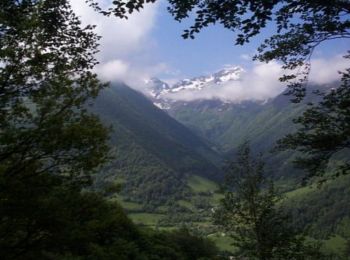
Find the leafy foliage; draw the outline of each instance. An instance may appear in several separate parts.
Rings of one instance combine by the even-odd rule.
[[[6,259],[12,258],[23,259],[47,258],[45,252],[61,254],[63,249],[69,245],[79,247],[76,243],[79,239],[75,237],[77,218],[89,226],[84,217],[75,204],[85,204],[87,197],[79,194],[81,187],[91,182],[90,176],[97,167],[106,161],[108,149],[106,143],[108,131],[102,125],[97,117],[87,112],[84,108],[88,100],[96,96],[104,86],[91,71],[96,62],[93,56],[96,52],[98,37],[92,32],[93,26],[82,28],[79,20],[72,11],[68,2],[64,0],[56,1],[17,1],[7,0],[0,3],[0,60],[2,65],[0,69],[0,181],[1,185],[0,200],[1,216],[0,220],[1,248],[2,256]],[[62,247],[56,245],[57,241],[62,241]],[[75,205],[70,208],[69,200]]]
[[[96,193],[86,192],[81,193],[80,188],[62,182],[61,178],[54,176],[46,175],[30,178],[24,182],[13,179],[0,179],[0,194],[2,201],[0,208],[2,215],[0,226],[0,247],[2,259],[198,259],[202,257],[213,259],[218,253],[216,247],[208,240],[196,237],[185,231],[177,231],[172,233],[158,232],[138,229],[125,214],[117,203],[108,201]]]
[[[67,0],[26,0],[22,1],[6,0],[0,3],[0,190],[0,250],[2,259],[193,259],[204,258],[213,259],[217,253],[216,247],[209,241],[195,237],[186,232],[145,234],[132,224],[118,204],[107,200],[99,194],[88,191],[86,185],[91,183],[91,176],[108,158],[107,131],[96,116],[88,112],[86,108],[91,99],[96,97],[104,86],[91,71],[96,63],[94,57],[99,37],[92,32],[93,26],[82,28],[79,19],[75,16]],[[201,251],[189,247],[181,241],[196,245]],[[116,191],[117,186],[109,186],[105,193]]]
[[[227,169],[227,190],[226,195],[222,202],[221,208],[216,213],[216,221],[225,228],[234,239],[233,245],[238,248],[237,257],[246,257],[256,259],[294,259],[310,255],[318,253],[305,245],[303,236],[298,233],[296,229],[289,225],[289,216],[285,214],[282,210],[277,208],[277,204],[279,200],[278,195],[274,188],[273,183],[267,181],[264,176],[263,167],[263,163],[259,160],[252,159],[250,149],[246,143],[240,149],[238,153],[236,162],[230,164]]]
[[[130,250],[128,253],[128,248],[134,248],[133,242],[138,236],[138,232],[118,205],[107,202],[101,197],[93,193],[81,193],[79,188],[64,184],[59,177],[46,175],[30,178],[26,182],[10,179],[1,179],[1,197],[6,201],[1,203],[2,220],[0,226],[1,237],[0,246],[3,259],[61,259],[68,256],[77,259],[84,256],[90,259],[96,258],[109,259],[113,256],[116,257],[135,253]]]
[[[331,158],[336,154],[340,152],[346,153],[341,164],[337,165],[334,176],[337,176],[350,173],[350,163],[346,158],[348,154],[350,145],[350,68],[343,75],[342,83],[340,87],[332,89],[327,94],[321,93],[323,98],[321,102],[308,108],[300,117],[295,120],[296,124],[300,125],[297,132],[288,135],[279,141],[279,149],[293,149],[301,152],[304,156],[297,158],[296,162],[298,166],[308,169],[309,173],[308,178],[315,176],[324,176]]]
[[[98,92],[103,86],[91,71],[96,62],[92,56],[96,51],[98,37],[92,31],[92,27],[81,28],[80,22],[71,10],[67,1],[9,1],[1,1],[0,22],[0,59],[3,65],[0,69],[0,161],[1,165],[0,174],[10,176],[44,174],[60,174],[69,177],[75,176],[82,180],[85,174],[106,160],[107,147],[105,143],[108,131],[103,127],[98,118],[86,112],[83,106],[88,99],[96,96]]]

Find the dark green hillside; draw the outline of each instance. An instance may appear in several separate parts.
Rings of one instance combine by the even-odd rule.
[[[287,97],[280,96],[275,99],[265,104],[259,104],[251,102],[247,102],[239,104],[223,105],[222,107],[214,106],[210,106],[210,101],[184,106],[176,106],[172,108],[169,113],[175,118],[212,142],[217,145],[222,152],[228,152],[240,145],[243,141],[248,139],[262,151],[269,149],[274,142],[285,134],[296,129],[291,120],[302,112],[306,105],[294,104],[289,103]]]
[[[295,169],[291,163],[294,159],[296,154],[289,152],[270,153],[277,141],[282,138],[287,134],[295,131],[297,127],[293,122],[294,119],[301,115],[306,108],[309,102],[318,102],[321,97],[313,93],[317,90],[326,91],[332,87],[340,85],[336,82],[332,85],[314,86],[309,86],[308,93],[303,102],[296,104],[290,102],[290,96],[287,96],[283,93],[263,104],[254,102],[243,102],[239,104],[227,104],[215,100],[203,101],[194,101],[184,105],[180,103],[176,104],[169,110],[169,114],[180,122],[185,125],[204,138],[208,139],[219,150],[230,158],[235,154],[237,147],[249,139],[253,151],[264,154],[264,159],[267,164],[266,170],[279,179],[289,179],[288,184],[292,181],[300,180],[304,174],[298,174],[299,170]]]
[[[330,86],[309,86],[308,94],[302,103],[296,104],[290,102],[290,96],[287,96],[283,93],[272,99],[264,103],[259,103],[248,101],[237,104],[226,104],[216,100],[202,101],[194,101],[185,105],[179,104],[173,106],[169,112],[171,116],[214,144],[223,152],[226,153],[236,148],[246,140],[250,140],[255,150],[263,152],[269,151],[276,141],[288,133],[294,131],[297,127],[293,124],[292,120],[300,115],[305,109],[308,102],[316,102],[321,98],[313,93],[316,90],[325,90],[330,88]],[[339,83],[334,83],[335,87]]]
[[[122,84],[117,84],[104,91],[96,101],[93,111],[99,115],[106,125],[112,125],[113,129],[111,137],[111,142],[115,155],[115,159],[105,177],[109,176],[122,178],[124,193],[134,200],[146,202],[155,201],[164,202],[171,196],[181,197],[185,187],[184,183],[185,177],[194,174],[207,177],[214,180],[218,180],[222,177],[219,169],[220,159],[219,155],[208,146],[204,141],[164,112],[156,107],[141,94]]]
[[[231,150],[236,144],[241,142],[241,138],[245,134],[246,127],[253,115],[257,114],[261,110],[260,105],[253,103],[248,103],[240,105],[223,104],[219,101],[213,100],[207,101],[195,101],[190,103],[185,106],[181,104],[175,104],[169,112],[169,114],[182,123],[190,128],[197,133],[210,141],[217,146],[217,148],[224,152]]]
[[[297,128],[291,121],[303,112],[306,106],[306,101],[301,104],[294,104],[290,102],[288,97],[283,94],[264,104],[260,104],[252,102],[246,102],[239,104],[227,104],[216,106],[211,105],[211,101],[205,101],[183,106],[176,106],[171,109],[169,113],[180,122],[187,126],[197,133],[216,145],[222,152],[227,154],[229,158],[234,154],[237,147],[247,140],[249,140],[254,151],[264,153],[268,171],[279,177],[292,174],[297,171],[293,168],[290,162],[294,157],[289,153],[269,154],[274,146],[276,141],[281,138],[286,134],[293,131]]]
[[[300,188],[287,193],[285,197],[285,205],[294,215],[293,219],[301,226],[304,228],[308,228],[310,234],[316,238],[327,239],[332,234],[337,234],[345,237],[350,235],[350,223],[349,219],[350,213],[349,201],[350,193],[350,176],[343,176],[338,179],[329,181],[321,186],[313,185]],[[346,225],[346,227],[343,228],[342,225]]]

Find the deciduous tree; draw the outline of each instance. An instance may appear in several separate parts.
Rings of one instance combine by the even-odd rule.
[[[216,222],[223,227],[227,234],[233,237],[233,246],[237,248],[236,255],[241,258],[245,257],[249,259],[308,259],[308,257],[318,255],[317,249],[305,244],[304,236],[295,227],[291,226],[290,218],[278,205],[280,198],[274,187],[273,183],[265,178],[264,173],[264,165],[261,160],[253,158],[249,146],[246,144],[240,148],[236,160],[227,167],[226,190],[225,198],[222,201],[221,206],[215,213]]]
[[[60,208],[52,208],[45,202],[57,199],[51,194],[53,190],[63,191],[65,186],[80,190],[81,186],[90,183],[90,176],[99,165],[106,161],[108,148],[106,143],[108,131],[100,122],[98,118],[86,110],[87,102],[96,96],[104,86],[91,71],[96,62],[94,55],[97,50],[97,42],[98,38],[92,30],[92,26],[83,27],[71,9],[68,0],[5,0],[0,2],[0,180],[0,252],[10,252],[14,258],[44,245],[53,234],[48,219],[54,219]]]

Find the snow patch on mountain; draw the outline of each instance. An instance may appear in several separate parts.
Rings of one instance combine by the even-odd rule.
[[[161,94],[168,91],[170,88],[170,86],[166,83],[157,78],[153,77],[154,78],[146,79],[144,82],[146,86],[146,94],[151,97],[154,98],[158,99]]]

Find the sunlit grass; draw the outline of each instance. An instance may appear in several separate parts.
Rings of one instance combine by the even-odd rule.
[[[219,189],[218,184],[212,181],[202,177],[196,175],[192,175],[194,176],[189,177],[188,181],[188,185],[193,191],[197,193],[200,192],[214,192],[218,190]]]

